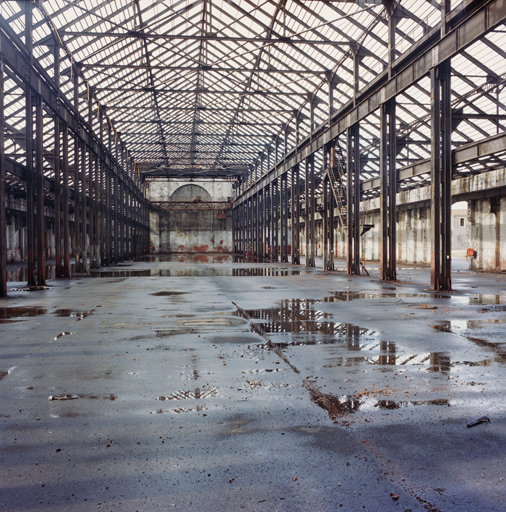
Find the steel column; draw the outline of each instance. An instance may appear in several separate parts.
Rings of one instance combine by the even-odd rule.
[[[69,201],[69,131],[67,123],[63,123],[62,127],[62,197],[63,243],[63,277],[68,279],[71,275],[70,256],[70,224]]]
[[[27,86],[26,93],[26,124],[25,128],[26,140],[26,214],[27,236],[26,244],[27,254],[27,282],[28,286],[36,286],[35,271],[35,216],[34,177],[33,154],[33,106],[32,102],[33,100],[31,92]]]
[[[291,200],[292,206],[292,221],[291,225],[292,233],[292,264],[300,264],[300,198],[299,200],[300,192],[299,165],[296,165],[292,170],[292,196]]]
[[[279,208],[278,185],[280,181],[276,180],[272,182],[271,189],[271,193],[272,217],[271,221],[272,231],[272,256],[273,261],[279,261],[280,254],[279,249],[279,233],[278,229],[279,227],[278,223],[279,215],[278,206]]]
[[[262,191],[260,190],[257,195],[256,212],[256,227],[257,241],[256,245],[257,249],[257,261],[263,261],[262,246],[263,248],[262,237]]]
[[[25,117],[26,163],[26,210],[27,238],[26,244],[27,250],[27,282],[28,286],[35,286],[36,282],[35,277],[35,225],[34,178],[33,155],[33,99],[30,87],[27,83],[25,86],[26,110]],[[25,16],[25,45],[28,51],[28,59],[31,67],[33,61],[32,14],[32,10],[33,6],[32,2],[24,2]],[[27,80],[30,76],[26,76]]]
[[[347,132],[347,233],[348,237],[347,244],[347,271],[348,275],[356,275],[360,274],[360,262],[359,243],[360,239],[359,228],[360,188],[360,157],[359,134],[359,125],[355,123]]]
[[[316,204],[315,183],[314,155],[310,155],[306,160],[305,193],[306,191],[306,262],[306,266],[311,267],[315,267],[315,208]]]
[[[1,136],[0,145],[0,297],[7,297],[7,241],[6,218],[6,192],[5,185],[6,177],[5,154],[5,138]],[[0,53],[0,133],[4,135],[5,131],[4,90],[4,63],[3,54]]]
[[[329,207],[328,194],[329,190],[328,181],[328,177],[325,173],[323,180],[323,211],[322,226],[323,248],[323,269],[328,270],[329,263],[328,246],[328,241],[329,235],[328,231]]]
[[[396,280],[396,204],[397,182],[396,157],[397,153],[396,144],[396,107],[394,98],[381,106],[380,111],[380,209],[381,235],[381,247],[380,260],[381,280]]]
[[[55,230],[54,234],[55,240],[55,276],[59,278],[63,277],[62,258],[62,235],[61,196],[61,170],[60,165],[61,153],[60,130],[60,120],[57,114],[54,119],[54,161],[53,165],[55,178],[54,179],[54,222]],[[60,99],[60,48],[57,42],[53,47],[54,75],[54,83],[57,90],[58,103]]]
[[[113,196],[113,239],[114,243],[113,254],[113,263],[116,264],[119,262],[120,255],[119,240],[120,235],[119,230],[119,218],[118,205],[120,192],[118,180],[116,174],[113,178],[113,187],[114,191]]]
[[[432,166],[431,175],[431,215],[432,237],[431,266],[431,289],[436,290],[451,291],[451,182],[452,176],[451,153],[451,62],[448,61],[431,70],[431,125],[432,129],[431,162]]]
[[[334,241],[335,225],[335,212],[336,202],[333,193],[331,189],[331,184],[329,183],[329,230],[329,259],[328,263],[329,267],[328,270],[334,270],[334,247],[335,239]]]
[[[288,262],[288,199],[287,176],[285,173],[284,175],[280,177],[280,219],[281,241],[281,262]]]
[[[36,167],[35,171],[36,193],[36,230],[37,252],[37,284],[40,286],[45,286],[45,260],[46,256],[45,251],[46,247],[45,238],[46,234],[44,208],[44,183],[43,160],[43,116],[42,101],[41,97],[36,97],[36,131],[35,135],[36,145]]]

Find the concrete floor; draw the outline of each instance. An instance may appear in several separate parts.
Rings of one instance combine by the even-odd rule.
[[[1,336],[0,347],[1,452],[0,510],[115,511],[384,511],[505,511],[506,445],[506,336],[506,276],[468,272],[463,265],[454,275],[454,294],[430,293],[428,268],[406,267],[399,270],[399,283],[381,283],[373,264],[370,277],[354,277],[284,264],[235,263],[227,256],[204,258],[181,256],[127,264],[102,272],[101,277],[49,281],[50,289],[28,292],[11,282],[10,298],[0,301]],[[468,429],[465,425],[486,414],[491,421]]]

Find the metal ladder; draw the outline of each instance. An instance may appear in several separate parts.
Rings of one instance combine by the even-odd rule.
[[[346,166],[345,161],[339,144],[337,143],[335,147],[335,155],[336,165],[333,167],[328,166],[327,173],[331,188],[335,197],[340,224],[340,229],[343,230],[346,228],[347,208],[346,197],[346,180],[345,182]]]
[[[340,228],[342,231],[346,229],[347,211],[346,184],[346,163],[339,143],[336,143],[335,148],[335,159],[336,165],[333,167],[328,166],[327,173],[329,180],[336,202],[340,224]],[[375,226],[372,224],[362,224],[362,231],[359,236],[361,236]]]

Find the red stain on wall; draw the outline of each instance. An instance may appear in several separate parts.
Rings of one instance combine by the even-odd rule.
[[[179,251],[184,251],[185,247],[184,245],[180,245],[179,247]]]
[[[199,246],[195,246],[193,252],[198,253],[210,252],[209,251],[209,246],[206,244]]]
[[[207,255],[203,254],[199,254],[194,256],[194,261],[197,262],[207,263],[209,261],[209,257]]]

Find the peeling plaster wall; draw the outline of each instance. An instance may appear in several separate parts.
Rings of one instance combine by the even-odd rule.
[[[469,201],[469,207],[468,216],[471,226],[471,246],[476,252],[476,257],[474,261],[474,267],[487,270],[506,270],[506,197],[497,197],[495,198]]]
[[[223,218],[224,209],[198,209],[198,202],[194,209],[168,211],[160,207],[151,217],[151,247],[154,252],[169,253],[215,253],[220,252],[224,253],[233,252],[232,221],[231,210],[226,210]],[[151,201],[193,201],[197,195],[204,201],[229,201],[232,196],[232,184],[224,181],[179,181],[155,181],[150,184],[149,193]]]
[[[506,172],[504,168],[483,174],[457,180],[452,183],[452,194],[455,199],[462,200],[469,194],[484,189],[493,197],[469,201],[468,210],[452,210],[452,253],[457,256],[465,256],[467,248],[472,248],[478,253],[472,263],[475,268],[490,270],[506,270],[506,197],[503,192],[506,185]],[[397,203],[400,208],[397,214],[396,230],[397,236],[397,261],[403,263],[430,263],[431,251],[431,229],[430,186],[401,192],[397,196]],[[379,198],[361,202],[361,224],[374,224],[373,228],[360,237],[360,257],[366,260],[376,260],[380,259],[381,241],[381,232],[379,210]],[[338,258],[347,258],[347,238],[345,232],[337,226],[334,233],[335,240],[334,255]],[[324,242],[321,218],[316,217],[316,245],[317,255],[321,256]],[[305,252],[304,224],[301,228],[301,255]],[[460,222],[465,219],[461,227]]]

